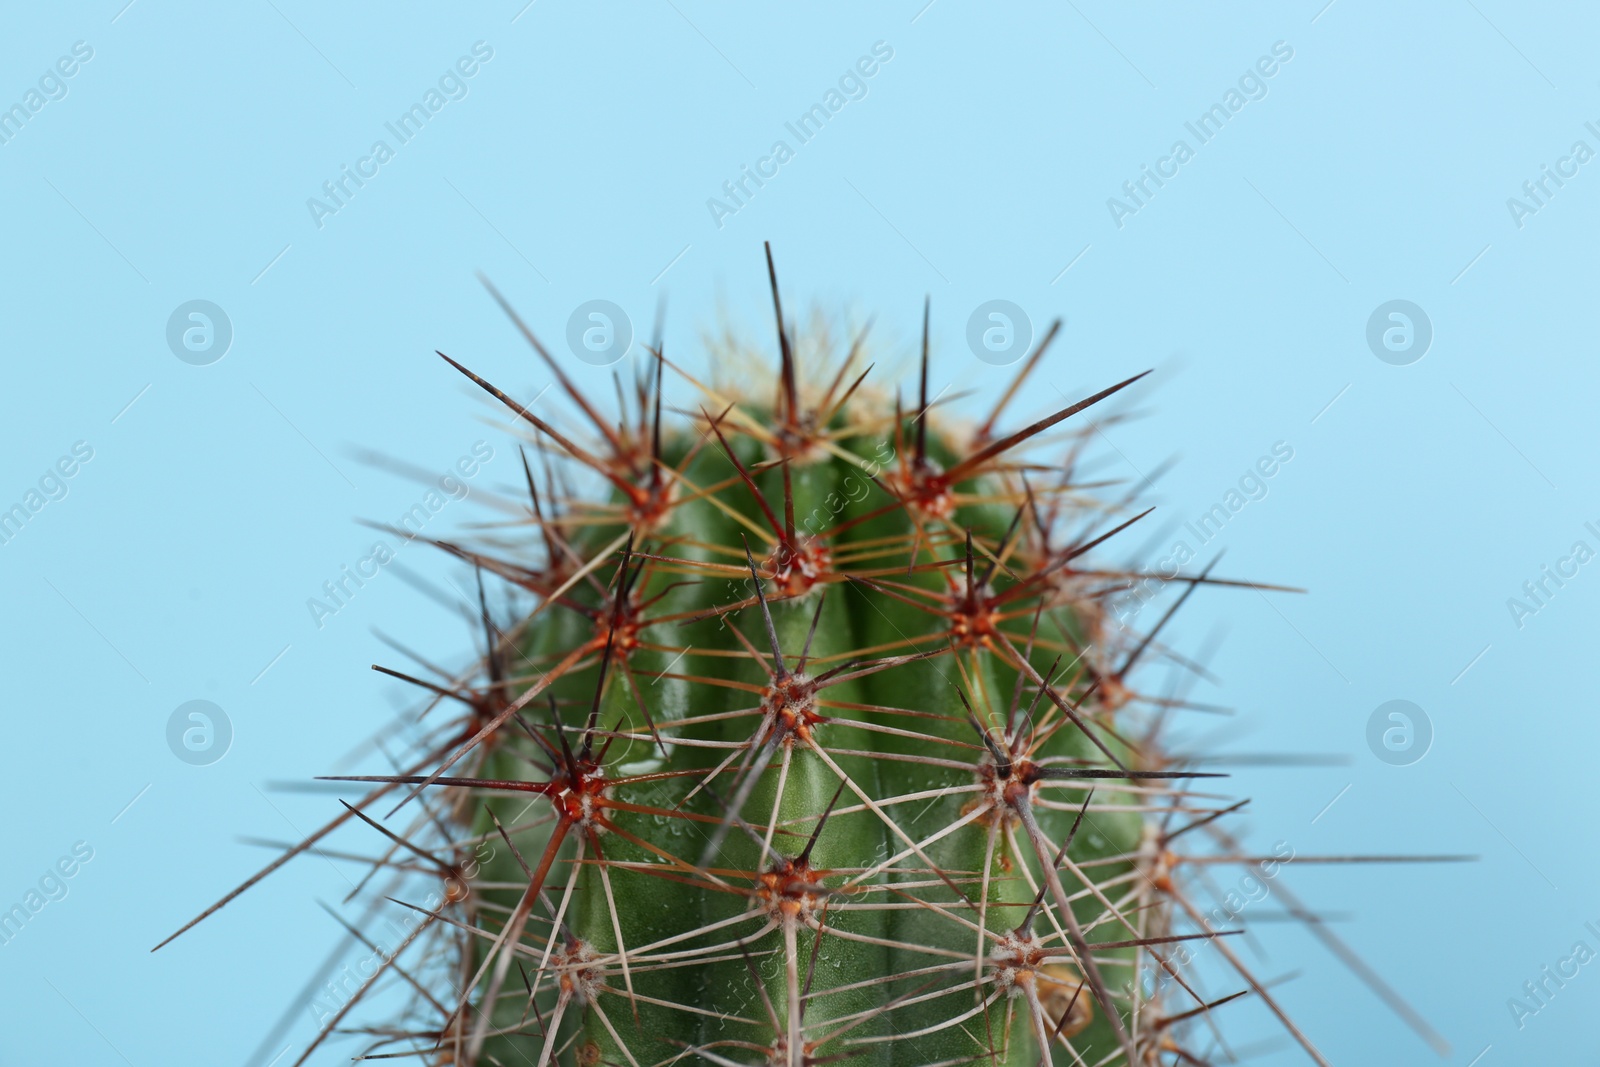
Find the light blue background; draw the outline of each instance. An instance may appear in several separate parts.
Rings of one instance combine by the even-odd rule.
[[[0,1063],[244,1064],[338,933],[313,900],[338,900],[347,884],[321,860],[302,860],[154,957],[147,949],[265,859],[237,835],[283,838],[326,819],[333,798],[265,789],[332,769],[410,695],[366,669],[396,659],[370,627],[456,663],[471,653],[462,622],[387,570],[319,631],[304,602],[372,542],[355,518],[391,521],[420,497],[418,486],[354,457],[364,447],[440,472],[482,437],[497,448],[474,487],[515,489],[515,453],[435,347],[527,397],[549,382],[473,276],[487,272],[554,347],[580,301],[614,299],[643,333],[665,295],[668,353],[703,369],[700,335],[724,308],[770,349],[760,241],[773,241],[789,305],[877,311],[883,381],[907,366],[923,294],[933,296],[936,383],[991,396],[1003,378],[964,349],[967,313],[994,296],[1068,322],[1012,424],[1152,365],[1140,421],[1108,429],[1103,472],[1132,479],[1176,454],[1152,522],[1198,516],[1279,440],[1295,457],[1210,546],[1228,549],[1218,573],[1308,587],[1306,597],[1203,590],[1173,633],[1190,650],[1225,627],[1206,698],[1239,709],[1228,723],[1195,716],[1188,733],[1234,752],[1340,753],[1347,765],[1239,770],[1252,843],[1291,842],[1299,854],[1470,852],[1475,866],[1290,868],[1290,884],[1447,1036],[1455,1065],[1564,1062],[1593,1047],[1600,965],[1588,966],[1519,1033],[1506,1002],[1599,921],[1594,643],[1600,564],[1590,564],[1519,631],[1505,603],[1600,519],[1595,460],[1595,249],[1600,163],[1590,163],[1519,230],[1505,202],[1600,120],[1595,18],[1572,4],[1312,2],[1145,9],[1113,5],[821,4],[784,9],[665,0],[627,4],[345,4],[109,2],[11,6],[0,39],[0,105],[10,105],[80,39],[95,56],[0,152],[4,223],[0,502],[9,507],[79,439],[95,456],[0,554],[7,766],[0,899],[9,905],[79,839],[96,855],[0,955]],[[1302,930],[1272,922],[1242,949],[1264,975],[1299,974],[1276,992],[1334,1064],[1440,1062]],[[737,216],[715,226],[705,204],[880,39],[895,57]],[[494,59],[336,215],[315,227],[305,202],[481,39]],[[1105,203],[1280,40],[1295,56],[1137,215],[1114,226]],[[1366,716],[1391,698],[1415,700],[1433,719],[1433,750],[1412,767],[1384,766],[1365,747]],[[181,764],[163,741],[171,709],[196,697],[223,705],[236,731],[231,753],[211,768]],[[194,297],[225,307],[236,334],[226,359],[205,368],[179,362],[163,341],[168,313]],[[1365,347],[1367,315],[1392,297],[1426,308],[1436,337],[1421,363],[1390,367]],[[1306,1062],[1256,1004],[1222,1014],[1237,1045],[1272,1063]],[[462,573],[413,545],[400,562],[440,583]],[[442,532],[491,516],[479,503],[454,503],[436,520]],[[574,376],[608,397],[608,373],[566,359]],[[299,1047],[314,1031],[304,1011],[280,1044]]]

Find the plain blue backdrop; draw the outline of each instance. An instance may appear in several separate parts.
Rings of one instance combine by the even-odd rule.
[[[372,627],[455,664],[472,654],[462,620],[387,569],[319,629],[305,602],[366,553],[375,535],[356,520],[391,521],[420,498],[416,483],[360,460],[367,449],[441,472],[481,438],[496,448],[465,500],[433,519],[443,532],[491,517],[478,490],[513,489],[521,474],[498,420],[432,352],[441,348],[526,398],[550,382],[474,277],[487,273],[591,389],[609,392],[609,373],[572,360],[561,343],[569,313],[591,298],[617,302],[643,334],[664,298],[668,352],[703,370],[702,336],[724,313],[771,353],[760,242],[772,240],[790,307],[875,312],[883,381],[909,366],[923,294],[932,294],[935,378],[975,413],[1003,380],[962,339],[971,309],[997,297],[1066,326],[1013,422],[1152,366],[1135,421],[1106,429],[1100,471],[1132,481],[1178,457],[1155,491],[1158,555],[1280,441],[1294,456],[1206,548],[1228,550],[1218,573],[1306,587],[1306,596],[1202,590],[1174,633],[1191,650],[1222,634],[1203,698],[1238,713],[1193,723],[1184,735],[1222,752],[1331,754],[1344,762],[1236,769],[1251,843],[1291,842],[1299,854],[1478,853],[1473,866],[1290,867],[1287,883],[1453,1043],[1442,1062],[1319,944],[1292,923],[1261,923],[1246,953],[1334,1064],[1567,1062],[1594,1045],[1600,965],[1585,967],[1519,1027],[1507,1003],[1599,921],[1594,642],[1600,563],[1582,567],[1519,624],[1506,604],[1600,525],[1595,458],[1595,284],[1600,162],[1576,163],[1574,142],[1600,150],[1596,17],[1576,4],[1518,5],[1499,0],[1178,5],[926,3],[723,6],[698,0],[460,4],[106,1],[7,6],[0,38],[0,106],[22,105],[0,148],[5,253],[0,263],[0,508],[21,502],[78,442],[93,452],[0,550],[6,769],[0,904],[18,901],[80,841],[93,855],[0,952],[0,1063],[247,1064],[339,932],[316,904],[348,891],[330,864],[303,859],[155,956],[149,947],[264,860],[242,837],[287,839],[327,818],[333,799],[269,788],[332,770],[410,696],[367,668],[394,659]],[[1414,701],[1432,721],[1431,750],[1407,767],[1381,762],[1367,746],[1368,716],[1391,699]],[[221,762],[192,767],[167,748],[172,710],[197,698],[224,708],[235,734]],[[222,307],[234,332],[226,357],[203,367],[177,359],[166,341],[169,315],[197,298]],[[1365,338],[1374,308],[1412,300],[1433,325],[1426,357],[1402,367],[1378,359]],[[805,145],[785,130],[880,41],[893,54]],[[1261,1007],[1230,1006],[1234,1042],[1266,1063],[1305,1063]],[[1292,52],[1203,146],[1187,129],[1277,46]],[[385,129],[481,43],[473,75],[445,79],[437,113],[403,146]],[[782,139],[794,154],[732,215],[707,206]],[[1137,206],[1122,190],[1184,139],[1194,154]],[[331,215],[306,203],[356,166],[378,169]],[[444,588],[463,573],[413,545],[397,561]],[[257,1064],[310,1039],[315,1020],[302,1010]],[[1545,167],[1571,175],[1528,200]],[[382,139],[393,158],[362,164]]]

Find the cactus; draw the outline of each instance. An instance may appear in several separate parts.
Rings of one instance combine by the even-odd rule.
[[[1155,576],[1098,563],[1149,510],[1097,499],[1073,466],[1106,402],[1144,375],[1122,380],[1010,433],[996,428],[1057,333],[1052,326],[980,425],[960,425],[928,397],[927,308],[915,408],[873,386],[859,335],[841,355],[822,336],[794,341],[768,251],[780,370],[768,387],[736,390],[698,382],[655,346],[615,422],[599,414],[497,292],[496,297],[591,425],[583,436],[558,428],[442,352],[443,359],[504,404],[522,434],[526,498],[482,545],[433,542],[477,569],[484,652],[469,672],[432,681],[379,667],[425,691],[427,715],[399,774],[339,777],[370,791],[199,918],[346,824],[378,843],[362,886],[391,913],[383,927],[351,928],[374,953],[364,984],[312,1002],[322,1027],[301,1063],[378,987],[397,991],[405,1006],[369,1028],[362,1055],[406,1055],[427,1063],[653,1067],[686,1059],[721,1065],[912,1067],[965,1063],[1167,1064],[1200,1060],[1216,1006],[1247,993],[1265,1002],[1317,1063],[1322,1059],[1184,890],[1185,846],[1205,847],[1262,871],[1288,857],[1248,858],[1218,820],[1231,810],[1161,738],[1183,699],[1142,694],[1131,675],[1156,658],[1193,669],[1160,641],[1163,625],[1200,584],[1226,584],[1203,570]],[[1139,629],[1120,624],[1112,604],[1136,582],[1179,586],[1176,604]],[[1194,973],[1202,951],[1231,968],[1236,988],[1208,1000]],[[504,621],[488,608],[485,577],[528,595],[532,609]],[[689,398],[669,409],[663,399],[669,372]]]

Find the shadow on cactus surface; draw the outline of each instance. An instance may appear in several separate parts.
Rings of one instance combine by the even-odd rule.
[[[1239,916],[1203,905],[1223,867],[1273,881],[1273,894],[1440,1053],[1443,1039],[1276,880],[1285,864],[1459,857],[1318,857],[1247,852],[1227,823],[1240,807],[1203,762],[1164,743],[1175,719],[1201,712],[1182,682],[1158,694],[1135,677],[1154,663],[1193,679],[1206,670],[1162,640],[1165,624],[1201,585],[1284,591],[1199,570],[1159,575],[1102,563],[1149,513],[1126,488],[1080,475],[1081,453],[1139,374],[1012,431],[1001,431],[1008,410],[1058,332],[1047,331],[980,424],[963,426],[928,398],[927,313],[914,407],[873,381],[862,332],[836,350],[785,320],[769,249],[779,371],[758,387],[697,381],[655,343],[611,418],[578,390],[508,303],[490,289],[585,421],[558,428],[442,352],[445,361],[505,405],[520,436],[527,493],[472,542],[431,541],[475,569],[483,655],[466,670],[374,668],[416,686],[421,701],[409,729],[385,739],[395,773],[332,779],[366,789],[321,828],[177,932],[188,929],[286,862],[311,850],[359,866],[365,919],[346,928],[371,954],[360,985],[312,1000],[322,1028],[297,1063],[335,1037],[361,1036],[347,1056],[437,1064],[716,1065],[1196,1064],[1238,1061],[1227,1039],[1229,1002],[1257,998],[1315,1063],[1326,1062],[1236,950]],[[1120,624],[1115,604],[1153,579],[1176,590],[1160,618]],[[489,608],[498,584],[530,606],[511,615]]]

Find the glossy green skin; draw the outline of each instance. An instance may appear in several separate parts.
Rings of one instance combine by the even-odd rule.
[[[810,1039],[839,1028],[820,1024],[941,989],[947,994],[880,1014],[808,1054],[852,1067],[910,1067],[979,1055],[1018,1065],[1038,1062],[1024,1003],[1003,998],[961,1024],[907,1038],[975,1008],[976,931],[930,910],[828,911],[820,947],[811,928],[797,931],[801,982],[818,951],[804,1022]],[[583,1030],[561,1061],[649,1066],[699,1046],[739,1063],[766,1064],[775,1033],[750,970],[755,970],[782,1024],[788,998],[783,934],[751,919],[653,951],[681,950],[743,938],[748,963],[735,946],[715,954],[721,959],[668,969],[633,969],[637,1022],[620,973],[610,967],[598,1005],[628,1048],[622,1049],[594,1010],[568,1009],[558,1048],[575,1027]],[[946,720],[828,708],[814,739],[874,799],[976,781],[977,739],[953,687],[962,675],[948,655],[893,668],[823,690],[823,701],[874,704],[951,717]],[[654,872],[610,866],[611,889],[628,952],[751,910],[750,874],[766,866],[759,845],[737,828],[726,834],[714,866],[737,892],[714,892],[660,876],[674,870],[620,832],[599,836],[607,863],[657,862]],[[829,584],[811,655],[836,666],[861,648],[946,632],[946,621],[858,583]],[[737,625],[758,650],[769,648],[758,608],[732,616],[644,630],[647,641],[694,649],[670,670],[764,685],[768,676],[749,656],[715,657],[695,653],[744,648],[724,627]],[[832,458],[792,469],[797,527],[818,532],[891,501],[854,465]],[[757,694],[663,675],[677,654],[639,648],[629,658],[632,677],[657,724],[756,706]],[[794,745],[778,818],[799,821],[773,840],[778,852],[797,855],[840,782],[814,751]],[[812,869],[865,869],[906,848],[877,815],[863,811],[831,817],[812,852]],[[640,544],[645,550],[727,564],[741,557],[669,543],[675,535],[742,551],[741,526],[709,502],[695,501],[674,507],[668,524]],[[615,951],[616,937],[598,866],[557,863],[547,883],[551,901],[576,876],[567,924],[601,953]],[[615,826],[691,864],[698,862],[713,823],[613,811]],[[1032,894],[1019,878],[1018,861],[1039,872],[1022,830],[1016,832],[1024,856],[1002,871],[1003,834],[990,867],[986,928],[1000,933],[1016,926]],[[931,858],[977,901],[991,830],[980,820],[926,848]],[[617,741],[606,758],[607,778],[640,773],[643,759],[670,771],[711,767],[729,751],[674,745],[664,762],[653,745]],[[903,832],[918,842],[961,818],[977,794],[964,794],[884,808]],[[525,651],[545,659],[572,649],[592,633],[589,621],[555,605],[543,612],[526,638]],[[652,617],[731,604],[752,594],[751,582],[711,578],[673,590],[649,612]],[[1128,816],[1097,816],[1072,845],[1074,860],[1129,853],[1137,844],[1141,820]],[[975,678],[993,707],[967,693],[979,712],[998,724],[1008,708],[1017,672],[983,651]],[[810,626],[819,591],[770,607],[791,670]],[[616,787],[614,800],[674,809],[700,775]],[[645,730],[628,680],[612,669],[601,704],[601,724]],[[574,745],[599,672],[587,668],[554,684]],[[490,1038],[484,1054],[503,1064],[536,1063],[544,1043],[530,1015],[522,1034]],[[953,521],[993,546],[1003,536],[1012,514],[992,505],[959,508]],[[849,529],[830,549],[911,532],[910,518],[900,509]],[[764,829],[772,814],[780,761],[775,757],[742,808],[745,822]],[[761,720],[751,714],[666,734],[733,742],[749,742]],[[707,446],[689,464],[687,483],[704,488],[735,473],[721,450]],[[848,933],[965,954],[965,968],[914,977],[896,977],[952,958],[848,939]],[[703,790],[681,810],[718,819],[737,785],[732,768],[713,783],[720,801]],[[951,888],[938,886],[833,898],[854,902],[953,901]],[[1073,1044],[1092,1063],[1116,1043],[1097,1007],[1096,1020]],[[482,870],[485,880],[526,884],[520,865],[501,848]],[[896,463],[890,441],[843,441],[845,449],[888,470]],[[1099,755],[1069,726],[1036,755]],[[485,774],[537,778],[537,772],[502,751],[489,759]],[[746,487],[735,482],[719,499],[766,527]],[[755,476],[772,509],[782,516],[782,474],[775,468]],[[874,752],[970,761],[971,771],[870,756]],[[853,717],[925,734],[925,740],[876,734],[848,724]],[[1052,841],[1064,839],[1072,816],[1038,810],[1039,821]],[[517,834],[517,849],[532,864],[545,847],[543,830]],[[503,821],[526,811],[526,795],[487,798]],[[687,576],[657,572],[639,583],[640,600]],[[595,526],[580,538],[589,552],[609,543],[621,527]],[[524,1013],[509,997],[496,1012],[495,1026],[514,1026]],[[764,459],[754,441],[729,436],[747,467]],[[947,579],[937,572],[893,577],[943,591]],[[891,870],[868,879],[872,885],[930,878]],[[907,563],[904,551],[848,570]],[[643,997],[737,1017],[729,1020],[668,1007]],[[491,889],[485,897],[510,908],[519,894]],[[929,455],[950,463],[948,448],[930,439]],[[1051,633],[1064,612],[1047,614],[1040,635]],[[666,449],[670,462],[682,460],[687,440]],[[1094,869],[1107,879],[1128,870],[1119,864]],[[1090,900],[1078,912],[1084,922],[1101,910]],[[1118,986],[1131,975],[1124,966],[1106,978]],[[1027,619],[1014,627],[1018,648],[1026,641]],[[1032,659],[1041,672],[1055,656],[1038,652]],[[604,583],[617,569],[609,560],[596,572]],[[861,803],[847,786],[839,808]],[[550,925],[539,919],[528,930],[542,938]],[[845,1043],[893,1033],[894,1041]],[[524,988],[514,968],[505,989]],[[751,537],[758,565],[766,548]],[[546,1021],[553,1001],[540,997]],[[899,866],[923,867],[914,855]],[[826,878],[837,887],[850,875]]]

